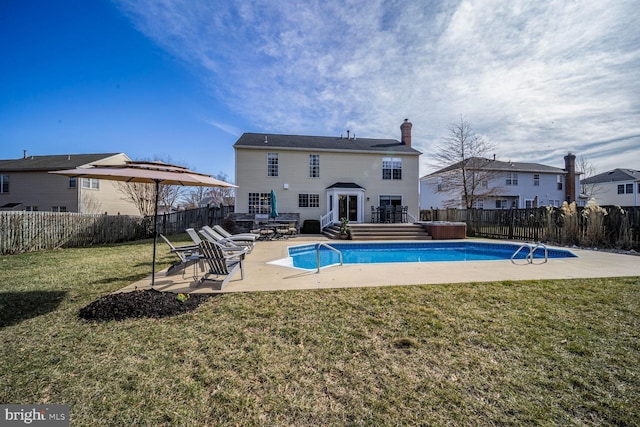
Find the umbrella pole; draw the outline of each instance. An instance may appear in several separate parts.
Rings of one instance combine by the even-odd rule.
[[[152,274],[151,287],[153,288],[155,281],[156,259],[157,230],[157,218],[158,210],[159,188],[159,182],[157,179],[155,182],[155,202],[154,215],[153,238],[153,253],[152,270]]]

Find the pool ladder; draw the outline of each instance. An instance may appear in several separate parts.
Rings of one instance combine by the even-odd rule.
[[[316,247],[317,263],[317,273],[321,272],[320,271],[320,247],[325,247],[339,254],[340,264],[341,265],[343,265],[343,257],[342,252],[335,248],[325,243],[318,243]]]
[[[525,248],[529,249],[529,253],[526,258],[528,264],[534,264],[534,252],[539,248],[544,248],[544,262],[542,263],[547,263],[548,259],[548,248],[543,243],[539,242],[536,244],[523,243],[514,253],[511,257],[511,262],[516,264],[514,260],[518,253]]]

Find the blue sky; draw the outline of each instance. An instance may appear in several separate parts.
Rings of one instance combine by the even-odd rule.
[[[405,117],[413,122],[413,146],[423,152],[420,174],[432,172],[431,153],[446,134],[448,126],[463,116],[477,132],[495,144],[497,159],[536,162],[563,168],[563,157],[569,150],[588,159],[600,173],[616,167],[640,168],[640,2],[632,1],[530,1],[478,0],[460,1],[308,0],[304,1],[98,0],[0,0],[0,159],[20,158],[25,150],[31,155],[101,152],[124,152],[134,159],[162,158],[211,174],[225,173],[234,180],[233,142],[244,132],[331,135],[346,134],[346,128],[360,137],[400,138],[399,126]]]

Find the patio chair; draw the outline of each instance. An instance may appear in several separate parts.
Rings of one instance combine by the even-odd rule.
[[[171,275],[176,274],[177,271],[182,270],[183,272],[190,263],[196,262],[198,253],[199,246],[197,244],[191,245],[177,246],[177,247],[172,244],[167,237],[160,233],[160,236],[166,243],[170,248],[170,251],[176,255],[179,259],[179,261],[170,266],[167,271],[167,275]]]
[[[186,231],[190,238],[191,238],[195,245],[199,245],[200,244],[202,240],[196,231],[192,228],[187,228]]]
[[[235,251],[247,249],[250,254],[256,244],[252,242],[232,239],[223,237],[210,227],[206,226],[199,231],[200,235],[204,237],[208,241],[217,243],[221,245],[229,250],[235,250]]]
[[[219,225],[214,225],[213,228],[219,234],[225,238],[234,238],[238,240],[255,241],[261,236],[259,234],[249,233],[240,233],[232,234]]]
[[[202,283],[206,281],[217,281],[214,289],[221,290],[226,286],[229,281],[239,270],[241,274],[241,280],[244,279],[244,257],[248,250],[240,251],[229,251],[219,244],[208,240],[203,240],[200,245],[200,254],[201,258],[208,266],[207,272],[199,279],[198,284]],[[213,275],[217,276],[215,279],[209,278]]]

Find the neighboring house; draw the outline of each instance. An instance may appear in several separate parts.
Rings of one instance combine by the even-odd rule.
[[[569,153],[565,158],[565,169],[533,163],[507,162],[483,158],[470,158],[464,163],[469,175],[482,177],[475,187],[476,200],[473,207],[488,209],[529,208],[529,207],[554,206],[559,207],[564,201],[575,202],[580,205],[584,204],[584,199],[578,198],[580,185],[579,178],[580,172],[575,171],[575,155]],[[453,193],[446,188],[447,174],[459,173],[462,163],[460,162],[420,178],[420,209],[452,207],[462,209],[465,205],[461,190],[457,190]]]
[[[411,123],[406,119],[401,126],[401,140],[360,138],[355,136],[334,137],[244,133],[234,145],[236,162],[236,192],[235,209],[236,213],[268,214],[270,210],[270,193],[273,189],[277,196],[277,210],[281,213],[300,213],[300,220],[325,218],[329,223],[338,223],[343,216],[356,223],[371,221],[371,210],[379,206],[396,205],[407,206],[409,215],[418,216],[418,168],[420,152],[411,147]]]
[[[619,168],[584,179],[580,182],[585,191],[590,198],[594,198],[600,206],[614,205],[617,206],[639,206],[640,200],[640,171],[631,169],[624,169]]]
[[[83,178],[79,179],[51,174],[47,172],[96,165],[119,164],[132,160],[124,153],[57,155],[37,156],[27,156],[25,151],[23,158],[12,160],[0,160],[0,210],[27,211],[40,211],[98,213],[132,215],[139,215],[139,211],[133,203],[124,199],[122,194],[117,190],[117,183],[113,181]]]

